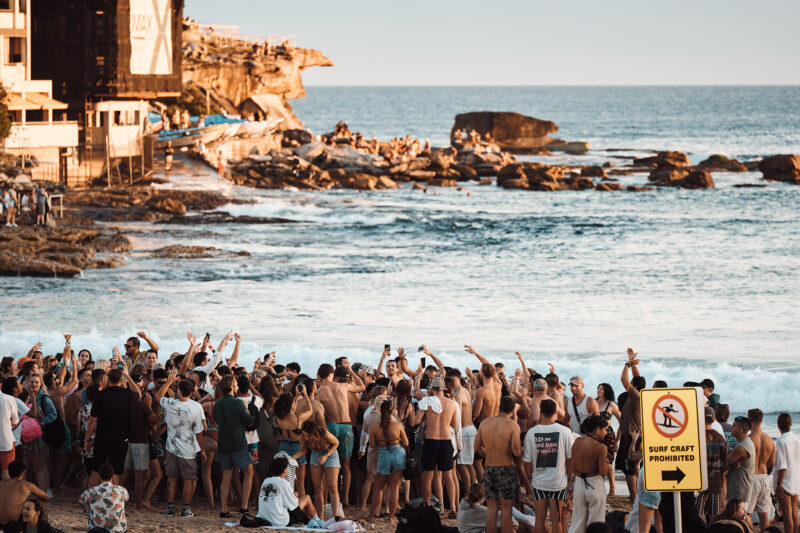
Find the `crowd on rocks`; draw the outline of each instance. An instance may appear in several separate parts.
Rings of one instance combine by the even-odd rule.
[[[4,357],[0,363],[0,465],[2,469],[0,519],[6,531],[51,531],[44,503],[72,484],[79,484],[89,532],[123,532],[127,529],[126,505],[149,509],[161,495],[166,517],[192,518],[198,485],[209,508],[219,508],[219,518],[245,527],[298,525],[318,529],[355,532],[384,518],[398,524],[398,531],[418,531],[439,523],[439,513],[455,521],[460,532],[608,532],[605,482],[615,494],[614,470],[624,473],[633,509],[624,526],[630,532],[673,531],[671,499],[645,490],[641,473],[640,392],[647,384],[639,369],[640,358],[631,348],[621,363],[620,396],[609,383],[599,383],[593,397],[579,375],[563,383],[552,364],[544,375],[529,367],[518,351],[519,367],[512,371],[465,345],[476,365],[448,366],[423,344],[418,365],[399,347],[394,358],[386,344],[375,367],[340,356],[309,371],[292,361],[279,363],[274,351],[256,359],[251,370],[240,364],[241,336],[230,332],[214,347],[209,333],[200,339],[188,332],[186,353],[159,354],[159,344],[143,331],[131,337],[108,359],[95,359],[87,349],[72,348],[70,334],[52,356],[38,343],[22,358]],[[800,492],[800,440],[791,430],[791,417],[785,412],[777,420],[782,435],[775,442],[762,431],[763,412],[756,408],[728,423],[729,412],[708,378],[682,385],[701,387],[704,393],[709,485],[705,492],[683,494],[683,531],[753,531],[750,515],[756,512],[762,532],[770,522],[773,489],[786,531],[797,531],[797,496]],[[356,505],[368,511],[366,525],[348,518]],[[656,380],[651,387],[667,387],[666,381]]]

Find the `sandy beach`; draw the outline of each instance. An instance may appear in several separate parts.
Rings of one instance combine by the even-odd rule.
[[[228,529],[223,525],[226,521],[218,517],[219,509],[208,509],[201,498],[191,507],[197,517],[187,518],[175,517],[169,518],[164,515],[164,504],[154,503],[152,509],[135,510],[130,506],[126,508],[128,531],[134,533],[170,533],[191,530],[197,533],[209,533]],[[52,524],[66,532],[87,531],[87,516],[77,502],[80,492],[76,490],[63,490],[47,504],[48,515]],[[630,506],[626,496],[615,496],[607,498],[607,509],[630,511]],[[376,533],[394,533],[397,526],[384,519],[375,522],[375,529],[367,529]],[[345,512],[348,519],[365,520],[367,516],[356,507],[348,507]],[[456,527],[456,520],[442,519],[442,525]]]

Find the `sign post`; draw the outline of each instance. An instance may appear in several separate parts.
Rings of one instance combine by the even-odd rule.
[[[694,388],[646,389],[641,390],[641,418],[642,454],[645,490],[649,492],[674,492],[675,532],[681,533],[680,492],[703,491],[708,487],[705,427],[705,400],[701,387]]]

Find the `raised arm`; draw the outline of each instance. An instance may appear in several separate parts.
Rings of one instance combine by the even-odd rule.
[[[169,371],[167,380],[163,386],[155,392],[154,398],[156,403],[160,405],[161,400],[176,379],[178,374],[178,369],[174,368]]]
[[[241,337],[239,333],[234,333],[235,344],[234,349],[231,357],[228,361],[228,367],[232,368],[237,365],[240,353]]]
[[[481,355],[470,345],[465,345],[465,351],[474,355],[475,355],[482,364],[492,364],[486,358]]]
[[[631,392],[631,383],[628,374],[628,369],[631,369],[634,377],[639,376],[640,374],[637,367],[639,362],[637,358],[637,353],[632,348],[628,348],[627,351],[628,360],[623,368],[621,376],[621,382],[625,391]]]
[[[158,351],[160,346],[143,331],[141,331],[136,334],[141,338],[146,341],[152,350]]]
[[[363,392],[366,388],[363,382],[356,372],[351,367],[347,367],[353,379],[353,383],[349,384],[348,389],[351,392],[357,392],[355,393]],[[305,394],[305,388],[303,388],[303,394]]]
[[[407,363],[406,356],[404,350],[401,346],[398,350],[398,358],[399,360],[398,365],[402,372],[409,376],[413,379],[422,373],[420,372],[415,372],[410,369]]]
[[[525,386],[527,386],[529,382],[529,377],[530,375],[522,354],[518,351],[514,354],[516,354],[521,364],[522,370],[521,383]]]
[[[382,375],[383,375],[383,368],[385,361],[388,357],[390,354],[390,348],[385,348],[382,353],[380,359],[379,363],[377,367],[377,374]]]
[[[43,346],[41,342],[39,342],[30,348],[26,355],[26,358],[32,358],[34,353],[37,351],[41,350],[42,346]]]
[[[138,398],[141,398],[141,392],[139,388],[129,374],[127,367],[123,366],[121,370],[126,381],[128,388],[137,395]]]
[[[425,354],[432,359],[441,372],[445,372],[444,366],[442,362],[439,358],[435,356],[435,354],[428,349],[426,345],[423,344],[422,347]]]

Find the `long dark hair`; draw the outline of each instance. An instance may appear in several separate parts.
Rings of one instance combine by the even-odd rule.
[[[409,405],[411,402],[411,382],[405,378],[397,382],[394,389],[395,395],[397,399],[397,410],[398,418],[404,417]]]
[[[289,393],[284,393],[279,396],[277,400],[274,404],[274,410],[276,417],[282,419],[287,417],[291,412],[293,401],[293,396]]]
[[[316,439],[323,440],[327,432],[327,428],[323,426],[318,426],[313,420],[308,420],[302,424],[301,429],[304,433],[307,433],[311,435]]]
[[[603,393],[604,399],[608,402],[614,402],[616,398],[612,386],[608,383],[601,383],[598,387],[603,389]]]
[[[276,385],[274,377],[272,374],[266,374],[261,380],[258,388],[263,400],[262,410],[267,411],[273,408],[277,398],[281,395]]]
[[[47,510],[43,502],[37,497],[33,496],[29,496],[26,501],[31,502],[36,510],[39,514],[38,519],[38,523],[48,522]]]
[[[380,409],[380,417],[381,415],[380,426],[384,432],[384,436],[388,438],[388,429],[391,421],[392,411],[392,401],[386,400],[381,404]]]

